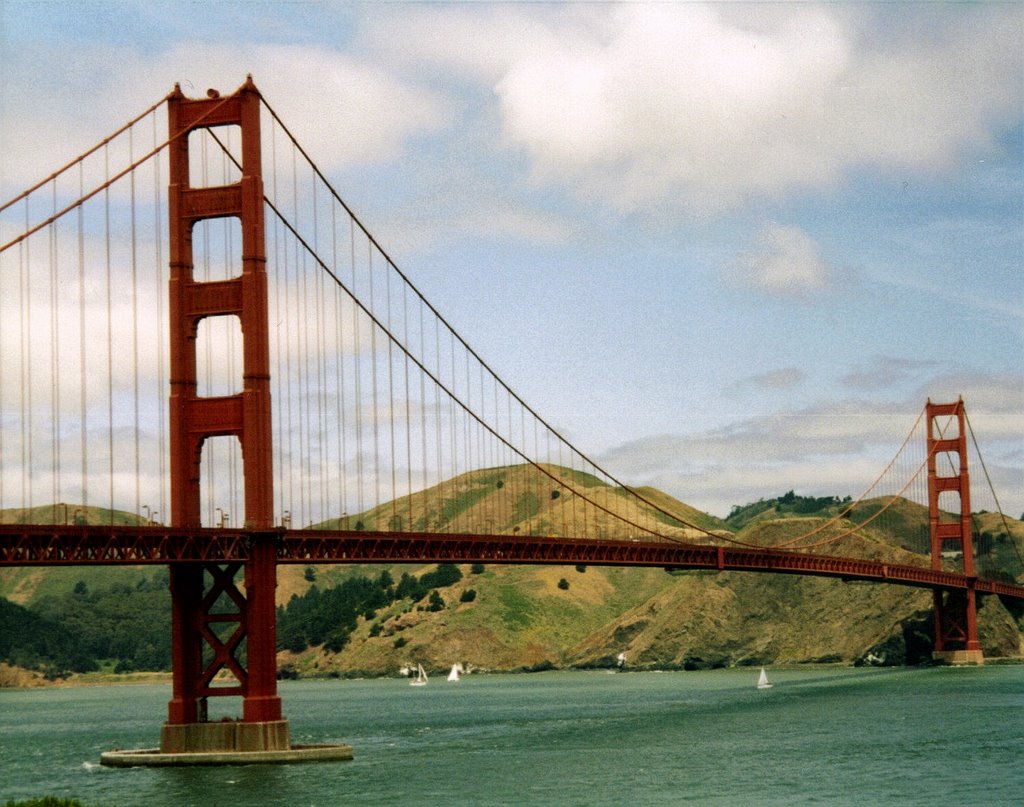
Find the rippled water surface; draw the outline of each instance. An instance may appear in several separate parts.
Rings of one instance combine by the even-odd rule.
[[[962,669],[865,670],[821,668],[772,671],[775,687],[758,692],[753,670],[656,673],[557,672],[527,675],[472,675],[455,684],[433,679],[427,687],[409,687],[405,680],[286,682],[280,687],[295,743],[348,742],[356,756],[350,762],[179,769],[104,769],[97,764],[104,749],[155,747],[170,691],[167,685],[0,691],[0,801],[46,794],[77,798],[90,805],[445,805],[707,805],[1024,804],[1024,666]]]

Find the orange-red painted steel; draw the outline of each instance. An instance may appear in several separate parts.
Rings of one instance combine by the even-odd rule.
[[[947,404],[935,404],[930,399],[926,402],[928,466],[929,520],[932,569],[942,569],[944,548],[951,545],[961,561],[964,575],[969,581],[975,579],[965,410],[963,400]],[[976,587],[970,584],[964,588],[945,592],[935,589],[933,600],[935,635],[934,650],[939,653],[950,650],[980,651],[976,617]],[[940,500],[941,493],[956,494],[956,511],[945,508],[954,518],[945,517]],[[955,421],[958,433],[950,438],[946,436]],[[938,421],[945,418],[945,429]],[[940,473],[948,468],[954,473]]]
[[[245,561],[245,599],[232,584],[221,584],[218,589],[239,601],[238,628],[226,645],[209,626],[216,597],[203,596],[202,571],[172,567],[173,697],[168,709],[170,723],[192,723],[201,719],[202,699],[212,695],[243,694],[243,721],[280,721],[281,707],[276,688],[276,640],[274,598],[276,583],[275,545],[260,538],[258,532],[273,524],[272,446],[264,202],[260,132],[260,95],[250,79],[235,94],[222,98],[214,92],[206,99],[187,99],[178,88],[168,97],[169,134],[172,139],[169,155],[170,303],[170,383],[171,523],[176,528],[194,529],[200,526],[200,476],[202,449],[207,437],[235,435],[241,442],[244,482],[245,527],[251,531],[246,554],[229,559]],[[197,396],[196,341],[200,320],[213,316],[238,316],[243,337],[243,392],[232,396],[204,397]],[[189,186],[189,134],[195,130],[228,125],[238,126],[241,132],[241,179],[229,186],[194,188]],[[221,217],[239,218],[242,242],[241,268],[237,277],[213,282],[197,282],[193,276],[193,227],[198,221]],[[234,687],[210,687],[210,680],[222,669],[229,670],[239,683]],[[201,673],[203,644],[212,651],[213,662]],[[235,656],[244,638],[246,663],[243,667]],[[216,579],[220,572],[209,566],[206,572]]]
[[[956,572],[807,553],[679,543],[489,535],[295,530],[251,531],[223,529],[176,529],[168,527],[109,527],[0,525],[0,566],[25,565],[116,565],[171,564],[172,570],[180,565],[249,561],[253,545],[274,545],[278,563],[429,563],[433,562],[568,565],[578,564],[745,571],[813,575],[931,588],[944,591],[973,590],[1024,601],[1024,585],[971,577]]]

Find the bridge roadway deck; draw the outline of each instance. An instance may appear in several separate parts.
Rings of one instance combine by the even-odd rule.
[[[277,542],[279,563],[480,563],[641,566],[683,569],[798,574],[941,589],[970,589],[1024,601],[1023,585],[928,568],[801,552],[672,542],[468,534],[401,533],[278,529],[263,532],[232,529],[180,529],[165,527],[4,525],[0,525],[0,566],[121,565],[189,563],[215,563],[246,560],[253,540],[270,539]]]

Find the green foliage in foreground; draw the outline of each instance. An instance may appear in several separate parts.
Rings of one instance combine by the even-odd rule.
[[[50,796],[43,796],[45,797],[19,801],[8,800],[3,807],[88,807],[75,799],[67,799]]]

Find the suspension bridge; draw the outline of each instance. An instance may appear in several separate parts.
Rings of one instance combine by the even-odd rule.
[[[985,593],[1024,602],[1020,565],[998,569],[976,546],[970,467],[982,466],[963,401],[927,403],[893,460],[860,496],[829,520],[773,546],[752,545],[617,479],[556,430],[505,382],[419,291],[347,205],[250,79],[232,94],[187,99],[179,88],[53,174],[0,207],[0,566],[168,564],[172,598],[173,691],[161,740],[162,754],[292,751],[276,681],[275,590],[278,564],[412,562],[620,565],[814,575],[932,589],[937,658],[981,662],[976,619],[977,597]],[[845,556],[850,536],[864,536],[901,500],[928,508],[928,535],[894,555]],[[242,718],[231,732],[204,719],[207,697],[241,697]]]

